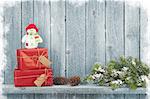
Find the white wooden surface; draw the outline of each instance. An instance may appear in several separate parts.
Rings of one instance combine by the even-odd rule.
[[[65,74],[66,64],[65,66],[66,61],[65,54],[66,44],[65,42],[66,38],[65,29],[66,31],[65,26],[65,2],[61,1],[57,1],[59,2],[50,2],[51,8],[51,26],[50,24],[51,28],[51,44],[50,42],[51,46],[51,58],[53,62],[53,68],[55,77],[56,76],[65,76],[66,72]]]
[[[86,3],[86,10],[85,8],[86,12],[86,36],[85,41],[86,39],[85,47],[86,45],[85,49],[86,53],[85,58],[86,58],[85,62],[86,70],[86,74],[89,74],[90,70],[91,72],[92,65],[96,62],[100,63],[105,64],[105,2],[103,2],[101,3],[95,0],[93,0]]]
[[[107,62],[112,59],[118,59],[119,56],[124,55],[124,42],[123,27],[124,29],[123,24],[123,14],[124,16],[123,11],[123,2],[117,2],[111,1],[107,1],[106,4],[106,62]]]
[[[83,1],[82,0],[83,4],[79,6],[73,6],[73,3],[71,1],[66,1],[66,32],[66,50],[70,51],[69,52],[69,54],[67,56],[67,65],[66,63],[67,69],[67,75],[68,77],[76,75],[78,75],[82,77],[85,76],[85,5],[84,0]]]
[[[139,88],[135,90],[131,90],[128,88],[119,88],[115,90],[113,90],[109,87],[100,86],[92,85],[82,85],[71,87],[73,86],[67,85],[56,85],[49,87],[15,87],[12,85],[5,85],[7,86],[3,86],[4,92],[4,94],[32,94],[30,93],[35,94],[53,94],[57,93],[58,95],[58,93],[63,94],[85,94],[89,95],[96,94],[115,94],[119,95],[121,94],[125,94],[130,95],[128,94],[134,95],[138,94],[137,95],[141,94],[143,95],[147,94],[147,89],[143,88]]]
[[[12,7],[11,8],[6,5],[5,7],[4,5],[4,30],[5,28],[4,32],[4,36],[6,40],[5,44],[6,46],[5,51],[4,53],[8,56],[6,57],[7,61],[5,68],[5,76],[4,81],[5,79],[4,83],[8,84],[9,83],[13,83],[13,71],[16,66],[16,49],[21,47],[21,6],[20,2],[16,2],[16,5]]]
[[[82,0],[82,2],[74,2],[71,0],[62,1],[62,0],[53,1],[49,0],[33,0],[27,1],[21,0],[12,7],[4,6],[4,26],[8,26],[9,30],[5,27],[5,37],[7,41],[5,44],[7,44],[5,52],[7,56],[7,61],[5,71],[5,84],[13,84],[13,71],[16,66],[16,49],[24,47],[21,43],[21,38],[25,33],[25,27],[30,23],[34,23],[38,26],[40,34],[44,40],[44,43],[39,45],[41,47],[47,47],[49,51],[49,56],[53,61],[53,66],[54,76],[64,76],[69,77],[74,75],[78,75],[84,78],[90,71],[92,66],[96,61],[105,65],[108,61],[112,59],[116,59],[122,55],[128,56],[132,55],[133,56],[141,59],[142,61],[147,62],[146,55],[150,45],[149,40],[150,35],[146,31],[147,24],[148,22],[148,18],[145,10],[142,8],[129,5],[125,0],[116,1],[112,0],[108,0],[100,2],[100,0],[91,0],[87,2],[87,0]],[[14,88],[13,86],[6,86],[4,92],[9,93],[8,99],[49,99],[49,97],[56,99],[118,99],[132,99],[133,97],[136,99],[145,99],[145,91],[139,89],[135,92],[131,92],[127,89],[124,89],[115,91],[109,90],[101,90],[105,87],[93,87],[79,86],[75,87],[65,86],[58,86],[38,88],[26,88],[22,90],[18,88]],[[54,89],[56,93],[52,94]],[[23,93],[31,93],[29,95]],[[14,93],[16,95],[9,95]],[[66,91],[66,94],[62,93]]]
[[[140,18],[139,7],[134,7],[134,8],[131,6],[127,4],[125,4],[125,56],[132,56],[138,58],[140,58],[140,38],[139,40],[140,36],[139,38],[140,34]]]

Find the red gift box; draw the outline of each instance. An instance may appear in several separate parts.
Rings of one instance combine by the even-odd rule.
[[[47,75],[47,79],[45,79],[44,84],[43,82],[42,86],[49,86],[53,85],[53,81],[52,70],[51,68],[47,69],[43,69],[31,70],[23,70],[15,69],[14,74],[14,85],[17,87],[23,87],[32,86],[36,86],[36,84],[34,83],[37,79],[39,77],[43,74],[46,74]]]
[[[43,69],[48,67],[44,65],[39,61],[39,59],[40,56],[46,56],[44,57],[48,58],[48,49],[46,48],[35,48],[33,49],[17,49],[17,57],[18,65],[18,69],[22,70],[37,69]]]

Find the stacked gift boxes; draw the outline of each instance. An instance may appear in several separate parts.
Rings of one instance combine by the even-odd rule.
[[[48,50],[45,48],[38,48],[28,49],[24,48],[26,49],[18,49],[17,52],[17,59],[18,65],[14,72],[14,83],[16,87],[34,86],[49,86],[53,85],[53,77],[52,70],[48,65],[47,67],[44,63],[43,65],[44,62],[42,58],[43,58],[43,57],[48,59]]]

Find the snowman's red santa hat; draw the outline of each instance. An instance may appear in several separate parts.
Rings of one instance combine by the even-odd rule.
[[[26,31],[29,29],[35,29],[37,33],[38,31],[38,29],[35,24],[30,24],[26,27]]]

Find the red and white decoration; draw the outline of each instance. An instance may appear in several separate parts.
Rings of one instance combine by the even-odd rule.
[[[26,35],[24,35],[22,39],[22,43],[25,43],[25,48],[29,48],[27,49],[33,48],[37,48],[38,47],[38,43],[42,43],[43,41],[39,34],[38,33],[38,29],[35,24],[29,24],[26,28],[26,33],[27,31]]]

